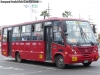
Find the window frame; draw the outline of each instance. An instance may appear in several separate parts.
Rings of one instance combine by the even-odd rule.
[[[53,39],[52,40],[54,41],[52,42],[60,45],[63,46],[65,45],[65,43],[61,44],[55,42],[54,39],[54,34],[58,33],[58,32],[63,34],[63,30],[62,23],[64,21],[60,20],[53,20],[52,24],[53,22],[52,26],[53,30],[52,28],[53,35]],[[59,21],[60,23],[60,25],[59,25],[61,29],[60,31],[56,30],[58,31],[54,31],[54,23],[55,21]],[[63,41],[64,41],[64,37],[62,36]]]
[[[6,35],[7,36],[9,34],[4,34],[4,29],[7,29],[7,33],[8,32],[8,28],[7,27],[2,29],[3,30],[2,34],[3,39],[2,37],[2,42],[7,42],[7,38],[6,36],[6,41],[3,41],[4,37],[3,36]]]
[[[33,23],[31,28],[34,26],[34,31],[32,31],[32,28],[31,30],[31,41],[40,41],[44,41],[44,24],[45,21],[43,21],[39,22]],[[35,32],[37,32],[37,33],[42,31],[43,32],[42,39],[40,40],[41,39],[37,40],[33,40],[32,38]],[[41,28],[43,28],[43,29],[42,29],[39,31],[35,31],[36,29],[35,28],[35,24],[39,24],[37,23],[41,23]],[[42,26],[43,26],[43,27],[42,27]]]
[[[20,25],[16,26],[12,26],[12,42],[17,42],[21,41],[20,33],[21,29],[20,30]],[[13,34],[19,34],[19,40],[17,40],[13,41]],[[13,33],[14,27],[19,27],[19,33]]]
[[[31,36],[32,32],[32,23],[30,23],[28,24],[23,25],[25,24],[21,25],[20,26],[20,30],[21,28],[20,35],[20,41],[31,41],[31,37],[32,35]],[[30,33],[30,37],[29,35],[30,39],[30,40],[22,40],[22,36],[23,38],[22,34],[24,33]],[[30,31],[30,32],[22,32],[22,28],[23,26],[27,27],[25,26],[30,25],[31,26]]]

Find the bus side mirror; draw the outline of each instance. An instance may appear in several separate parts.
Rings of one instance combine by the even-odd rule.
[[[93,27],[93,32],[96,33],[96,29],[94,24]]]
[[[96,33],[96,29],[95,25],[91,25],[92,29],[93,32]]]
[[[68,34],[67,31],[66,33],[65,31],[64,34],[67,38]]]

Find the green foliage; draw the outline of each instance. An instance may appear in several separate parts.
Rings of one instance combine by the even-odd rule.
[[[44,19],[49,16],[49,12],[48,14],[47,10],[43,10],[40,15],[41,16],[45,17],[44,18]]]
[[[72,15],[70,11],[64,11],[62,14],[62,15],[64,18],[68,18],[69,16],[73,16]]]

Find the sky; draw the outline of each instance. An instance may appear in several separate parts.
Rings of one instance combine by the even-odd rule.
[[[89,14],[90,16],[91,22],[95,23],[97,26],[98,33],[100,33],[100,20],[99,22],[100,14],[99,16],[100,12],[100,0],[42,0],[42,3],[37,3],[39,4],[34,3],[39,7],[37,8],[35,8],[33,9],[37,11],[36,15],[34,12],[33,14],[32,12],[31,17],[32,17],[30,20],[30,10],[29,6],[27,9],[24,5],[28,5],[28,6],[31,4],[27,3],[11,3],[3,4],[5,3],[0,3],[0,26],[9,25],[20,23],[25,22],[32,20],[34,21],[35,19],[35,14],[37,17],[38,20],[43,19],[42,15],[41,17],[40,15],[41,11],[47,9],[48,7],[48,3],[50,4],[50,8],[53,9],[49,12],[51,13],[51,17],[62,17],[62,12],[67,11],[73,12],[72,13],[73,16],[70,18],[79,18],[79,14],[80,14],[80,18],[87,20],[89,20]]]

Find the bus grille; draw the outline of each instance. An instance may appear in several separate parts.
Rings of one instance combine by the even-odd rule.
[[[91,54],[93,50],[93,47],[87,48],[80,48],[82,47],[78,48],[78,50],[79,50],[81,54]]]

